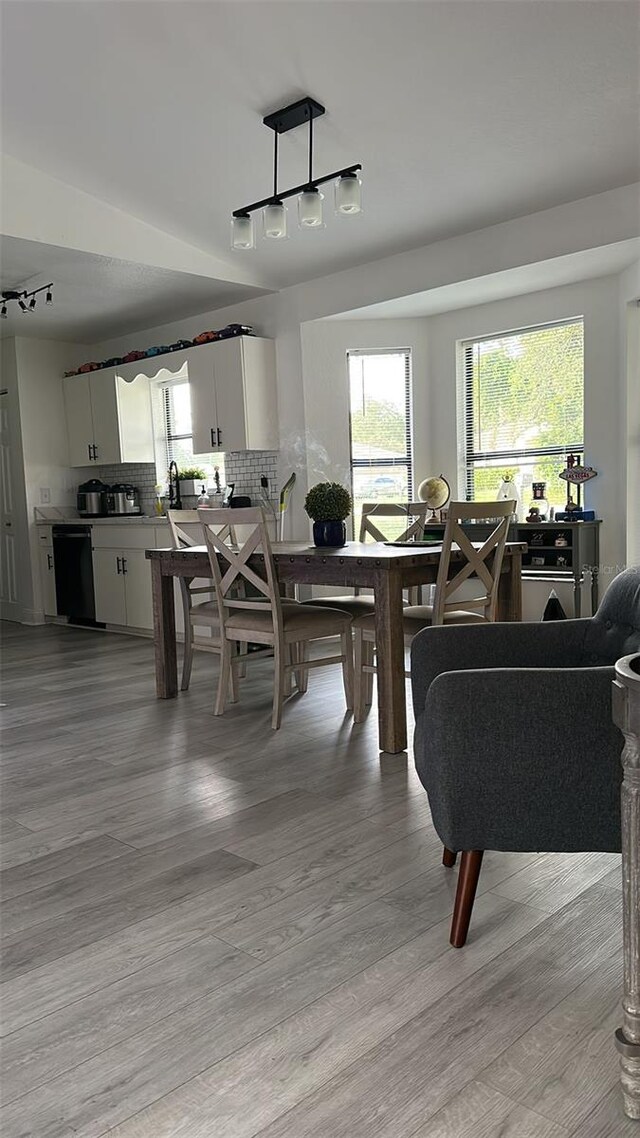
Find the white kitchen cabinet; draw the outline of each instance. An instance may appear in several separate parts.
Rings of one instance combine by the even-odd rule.
[[[186,352],[192,412],[194,454],[204,454],[217,451],[273,450],[278,448],[277,395],[275,365],[275,346],[273,341],[258,337],[242,336],[213,342],[207,345],[190,349]]]
[[[150,630],[153,626],[153,619],[150,564],[145,555],[145,549],[153,547],[155,532],[151,526],[136,526],[131,530],[124,526],[112,527],[95,525],[92,529],[94,584],[96,611],[96,620],[108,624]]]
[[[122,568],[123,550],[93,549],[93,567],[96,620],[108,624],[125,626],[127,622],[126,615],[125,580]]]
[[[71,467],[81,466],[154,461],[154,443],[149,378],[134,367],[125,364],[119,368],[112,368],[64,378],[63,384]]]
[[[57,616],[57,609],[53,547],[42,544],[39,549],[40,569],[40,575],[42,591],[43,611],[46,616]]]

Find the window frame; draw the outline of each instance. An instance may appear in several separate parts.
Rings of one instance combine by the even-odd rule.
[[[347,377],[349,388],[349,463],[351,491],[354,502],[354,471],[375,467],[395,468],[400,467],[407,470],[407,502],[413,501],[413,411],[412,388],[412,348],[403,346],[393,347],[358,349],[348,349],[346,353]],[[395,458],[354,458],[353,451],[352,417],[351,412],[351,385],[350,362],[351,358],[381,357],[385,355],[405,355],[405,390],[404,397],[405,419],[405,457],[399,460]]]
[[[171,430],[175,416],[175,411],[173,403],[173,390],[178,386],[189,385],[188,378],[177,378],[161,383],[162,415],[163,437],[168,467],[174,459],[172,452],[172,443],[191,439],[191,448],[193,452],[193,428],[190,433],[178,434]]]
[[[540,458],[563,457],[570,453],[584,453],[584,316],[577,316],[527,326],[505,332],[496,332],[459,341],[460,379],[460,388],[462,395],[461,417],[462,439],[461,454],[462,478],[466,500],[473,501],[475,492],[475,469],[481,464],[493,463],[514,467],[532,463]],[[478,344],[499,340],[506,340],[550,328],[563,328],[578,324],[582,327],[583,357],[582,382],[583,400],[583,423],[582,442],[575,441],[551,446],[534,448],[528,447],[490,451],[477,451],[473,450],[474,432],[474,401],[473,397],[474,375],[474,350]]]

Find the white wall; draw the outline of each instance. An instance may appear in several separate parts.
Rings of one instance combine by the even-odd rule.
[[[306,432],[307,480],[308,485],[325,480],[337,480],[350,485],[349,399],[346,354],[349,349],[410,348],[412,353],[414,431],[414,468],[417,482],[430,472],[427,436],[424,426],[429,414],[429,389],[427,375],[427,325],[424,319],[399,319],[395,320],[322,321],[308,322],[301,326],[302,372]]]
[[[0,509],[2,531],[0,538],[0,615],[3,619],[21,621],[25,610],[31,608],[33,603],[31,583],[27,509],[25,493],[19,395],[15,340],[11,338],[0,341],[0,387],[7,392],[0,397],[2,462],[0,474],[2,478]]]
[[[63,371],[81,362],[87,349],[79,345],[20,337],[15,340],[18,397],[19,401],[22,458],[21,487],[25,503],[30,559],[25,576],[22,620],[26,623],[40,623],[44,619],[40,577],[36,526],[34,520],[34,507],[41,504],[41,489],[49,488],[51,503],[57,505],[74,505],[78,473],[69,467],[67,435],[64,409],[62,379]]]
[[[626,499],[627,533],[626,562],[630,565],[640,565],[640,356],[640,262],[636,262],[620,276],[620,313],[621,319],[620,332],[623,354],[622,368],[625,380],[625,398],[623,403],[620,430],[621,439],[625,440],[626,458]]]
[[[624,567],[626,554],[626,478],[624,441],[620,429],[625,393],[625,378],[622,367],[619,316],[619,277],[605,277],[432,317],[428,321],[430,412],[428,423],[430,453],[434,468],[444,473],[454,488],[458,482],[457,447],[457,412],[456,347],[458,340],[507,331],[540,323],[578,316],[584,316],[585,422],[585,460],[598,471],[598,477],[585,487],[584,502],[602,519],[600,559],[603,570],[602,587],[608,583],[607,567]],[[549,591],[549,585],[527,583],[525,614],[528,619],[538,619]],[[572,611],[571,588],[556,588],[568,612]],[[583,600],[583,613],[590,612],[585,589]],[[457,486],[462,497],[464,488]]]

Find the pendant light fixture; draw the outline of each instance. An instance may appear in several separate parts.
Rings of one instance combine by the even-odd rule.
[[[338,214],[349,216],[361,212],[361,165],[357,164],[320,177],[313,177],[313,120],[325,113],[325,108],[315,100],[307,96],[302,99],[265,117],[262,122],[274,132],[274,155],[273,192],[271,196],[234,211],[232,217],[232,247],[237,250],[255,249],[255,233],[252,214],[260,209],[263,213],[263,236],[269,239],[281,239],[287,237],[287,209],[285,199],[298,195],[298,223],[301,230],[324,228],[323,211],[324,196],[317,187],[331,181],[335,181],[335,207]],[[284,191],[278,189],[278,136],[305,123],[309,124],[308,177],[306,182]]]

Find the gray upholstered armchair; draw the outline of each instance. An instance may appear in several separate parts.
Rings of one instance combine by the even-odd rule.
[[[411,668],[416,725],[414,750],[417,772],[427,792],[435,828],[445,847],[443,864],[453,866],[458,851],[462,853],[450,942],[458,948],[465,944],[484,850],[525,851],[617,851],[621,848],[619,795],[623,738],[611,720],[611,685],[615,660],[640,649],[640,567],[628,569],[613,580],[594,618],[553,622],[427,628],[412,641]]]

